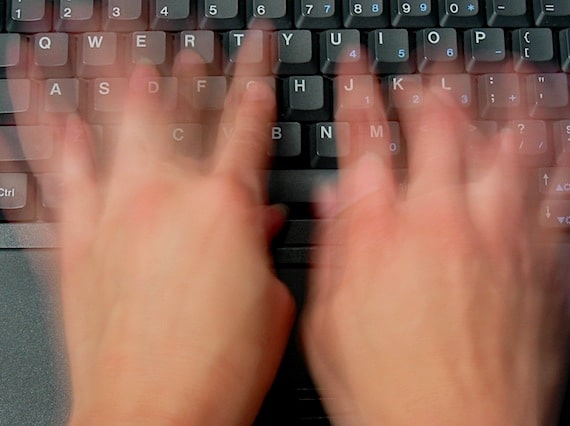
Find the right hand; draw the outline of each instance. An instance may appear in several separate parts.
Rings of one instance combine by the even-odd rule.
[[[338,191],[328,191],[320,210],[327,222],[317,235],[318,252],[303,321],[303,336],[308,362],[329,414],[338,425],[407,425],[419,423],[433,425],[477,425],[538,424],[544,420],[561,381],[567,328],[564,323],[565,289],[551,284],[551,267],[555,253],[540,245],[537,215],[540,200],[528,201],[528,192],[518,189],[527,177],[519,162],[513,139],[508,134],[475,142],[488,145],[477,154],[468,156],[462,138],[469,120],[438,95],[431,93],[424,98],[426,107],[404,115],[402,122],[409,146],[409,176],[406,194],[402,194],[390,170],[390,163],[376,147],[354,132],[351,146],[358,147],[342,163]],[[373,111],[360,112],[360,121]]]

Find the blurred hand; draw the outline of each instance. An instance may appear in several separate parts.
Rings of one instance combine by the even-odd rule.
[[[215,148],[208,160],[171,158],[165,148],[166,143],[156,124],[162,122],[162,107],[146,93],[146,82],[157,75],[151,66],[138,65],[131,78],[124,116],[110,174],[96,179],[91,161],[86,129],[77,117],[68,120],[64,164],[66,198],[62,218],[62,296],[74,400],[71,424],[251,424],[272,381],[288,337],[294,311],[293,301],[285,286],[274,277],[268,243],[283,221],[278,208],[266,207],[262,174],[269,141],[268,126],[275,112],[274,95],[266,85],[256,82],[244,94],[234,89],[222,119],[235,127],[231,140],[206,141]]]
[[[395,180],[383,148],[356,130],[351,131],[350,152],[342,161],[339,186],[322,191],[318,210],[325,223],[318,233],[316,243],[321,249],[315,257],[311,285],[303,323],[303,336],[309,364],[330,416],[340,425],[406,425],[419,423],[430,425],[475,425],[540,424],[551,405],[556,407],[555,392],[563,375],[563,360],[566,337],[563,314],[565,303],[564,290],[551,284],[550,273],[555,253],[551,246],[540,244],[537,218],[540,201],[524,188],[531,187],[527,172],[520,164],[513,136],[507,133],[487,139],[481,134],[472,136],[469,145],[466,138],[469,121],[442,93],[424,93],[423,107],[404,111],[401,121],[408,145],[408,178],[405,192]],[[342,118],[358,128],[356,121],[376,122],[380,96],[376,87],[377,98]],[[350,96],[357,98],[371,95],[368,89],[360,86]],[[338,103],[356,104],[345,96]]]

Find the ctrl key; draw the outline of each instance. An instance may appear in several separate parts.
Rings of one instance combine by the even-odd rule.
[[[31,221],[34,217],[33,195],[32,192],[31,179],[26,173],[0,173],[0,208],[4,220],[13,221]]]

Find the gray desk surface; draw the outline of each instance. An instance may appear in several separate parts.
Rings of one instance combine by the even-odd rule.
[[[56,251],[42,249],[24,250],[0,249],[0,425],[59,425],[65,423],[69,404],[68,379],[65,367],[65,353],[59,315],[57,287],[58,275],[55,267]]]

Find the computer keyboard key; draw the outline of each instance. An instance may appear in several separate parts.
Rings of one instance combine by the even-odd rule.
[[[225,104],[225,100],[228,89],[227,77],[221,76],[210,76],[208,77],[196,77],[191,80],[191,87],[188,89],[191,91],[192,99],[192,107],[197,110],[203,111],[218,112],[223,110]]]
[[[172,152],[188,157],[198,159],[202,157],[203,153],[204,133],[204,129],[202,125],[197,123],[178,123],[165,126],[163,130],[172,147]]]
[[[570,2],[567,0],[533,0],[535,22],[537,26],[552,27],[568,27],[570,24]]]
[[[282,159],[294,159],[300,157],[302,152],[302,140],[301,127],[300,123],[288,122],[280,122],[278,123],[274,123],[271,128],[271,138],[273,142],[272,146],[270,150],[270,155],[277,160]]]
[[[552,155],[551,144],[549,143],[546,122],[537,120],[518,120],[507,123],[507,128],[514,137],[516,146],[524,164],[533,167],[550,166],[552,162]]]
[[[63,206],[64,198],[64,175],[57,173],[45,173],[37,176],[38,188],[38,200],[37,204],[38,210],[38,217],[43,220],[48,220],[50,221],[56,219],[56,216]]]
[[[32,38],[32,56],[29,66],[29,73],[31,77],[40,79],[45,78],[57,78],[74,77],[74,63],[71,53],[70,38],[67,33],[37,33]]]
[[[535,72],[539,71],[546,72],[554,72],[560,70],[554,48],[552,29],[548,28],[522,28],[514,31],[512,36],[513,42],[513,59],[515,71],[522,73]]]
[[[468,28],[479,27],[483,25],[483,8],[478,4],[484,0],[439,0],[439,22],[442,27]]]
[[[556,163],[561,166],[570,166],[570,120],[562,120],[554,123],[554,137],[555,155]],[[570,177],[566,180],[570,183]],[[570,169],[567,170],[570,172]]]
[[[494,120],[507,119],[520,116],[524,105],[522,94],[521,86],[518,75],[509,73],[495,73],[482,75],[477,77],[479,108],[479,113],[482,118]]]
[[[77,41],[76,70],[77,76],[87,78],[110,77],[123,75],[124,60],[123,44],[121,43],[117,34],[112,32],[94,32],[79,35]]]
[[[33,190],[30,176],[24,173],[0,173],[0,209],[8,220],[13,221],[28,221],[34,218]]]
[[[570,201],[562,200],[549,200],[542,205],[540,216],[540,223],[543,227],[566,230],[570,229]]]
[[[21,162],[36,162],[49,160],[54,157],[55,147],[54,128],[50,126],[36,125],[24,125],[20,126],[0,126],[0,167],[3,172],[16,164],[22,168]]]
[[[561,66],[562,70],[567,73],[570,73],[570,29],[566,29],[562,31],[561,30],[559,39],[560,41]]]
[[[410,43],[408,30],[404,29],[386,29],[369,32],[368,47],[371,57],[371,69],[377,74],[399,74],[412,73],[415,69],[415,62],[410,53]]]
[[[473,76],[466,74],[446,74],[434,76],[429,78],[430,89],[436,93],[440,93],[443,99],[450,103],[448,106],[462,109],[465,114],[474,117],[476,110],[475,86]]]
[[[129,36],[130,52],[130,70],[134,69],[137,64],[142,61],[149,63],[157,67],[163,75],[169,75],[172,62],[170,44],[168,41],[166,33],[162,31],[141,31],[134,32]]]
[[[16,78],[25,77],[27,74],[27,52],[26,48],[27,44],[23,42],[22,36],[19,34],[13,34],[5,33],[0,35],[0,78],[7,78],[5,77]]]
[[[269,175],[269,183],[268,185],[270,202],[295,203],[310,203],[314,201],[314,191],[321,185],[335,181],[337,178],[337,170],[329,169],[314,169],[308,170],[300,169],[298,170],[272,170]]]
[[[266,32],[259,30],[235,30],[223,34],[223,40],[225,59],[225,75],[233,75],[238,64],[240,64],[242,73],[248,75],[267,75],[269,72],[270,59],[269,61],[270,52],[268,36]],[[242,48],[246,45],[245,52]]]
[[[173,67],[173,74],[183,77],[184,75],[195,74],[196,66],[205,66],[210,75],[219,75],[221,66],[221,47],[216,35],[213,31],[207,30],[200,30],[196,31],[184,31],[175,35],[175,44],[176,62]]]
[[[104,0],[102,7],[102,29],[105,31],[116,31],[120,32],[143,31],[147,29],[148,19],[148,4],[142,0]]]
[[[244,18],[244,5],[242,0],[197,0],[198,8],[197,14],[198,16],[198,25],[200,29],[221,30],[230,30],[243,29],[245,25]]]
[[[462,63],[458,60],[460,53],[458,49],[457,34],[455,29],[451,28],[430,28],[416,32],[417,58],[417,67],[420,72],[429,74],[455,72],[462,70]]]
[[[288,29],[292,27],[292,21],[291,17],[292,11],[292,3],[288,0],[247,0],[246,7],[246,13],[248,25],[250,27],[259,28],[282,29]]]
[[[294,8],[296,28],[315,29],[329,29],[340,28],[342,23],[342,10],[339,0],[294,0],[295,10]]]
[[[124,104],[128,89],[128,78],[112,78],[97,78],[88,82],[87,113],[87,118],[90,123],[120,123],[122,119],[122,114],[124,110]]]
[[[31,33],[50,31],[52,26],[52,14],[50,5],[46,4],[46,0],[7,0],[6,29],[8,32]]]
[[[30,124],[35,122],[37,118],[37,104],[35,100],[37,99],[37,83],[28,79],[9,79],[11,80],[2,79],[0,82],[0,124]]]
[[[429,0],[392,0],[391,20],[394,27],[415,28],[434,27],[437,23],[437,14],[435,1]]]
[[[387,104],[388,117],[395,120],[398,110],[405,109],[416,109],[422,107],[424,97],[423,80],[421,75],[395,75],[388,77],[383,86],[388,94],[388,106]]]
[[[540,193],[549,195],[550,196],[558,196],[555,198],[566,197],[570,197],[570,168],[566,167],[546,167],[537,169],[538,185]]]
[[[394,121],[386,122],[350,122],[352,136],[357,134],[357,141],[351,140],[352,147],[357,143],[361,144],[357,149],[368,150],[370,146],[376,153],[392,157],[393,164],[399,166],[403,158],[401,158],[404,153],[401,141],[400,123]]]
[[[333,87],[335,111],[335,121],[373,121],[381,119],[383,115],[383,106],[376,91],[375,82],[375,77],[368,75],[342,75],[335,78]]]
[[[150,0],[149,11],[150,29],[162,31],[178,31],[194,29],[195,27],[194,11],[192,10],[194,6],[194,2],[189,0]]]
[[[273,33],[271,42],[272,48],[273,72],[278,75],[311,74],[315,74],[318,69],[318,43],[313,43],[313,36],[310,30],[283,30]]]
[[[568,89],[570,85],[569,77],[565,74],[561,73],[546,73],[544,74],[534,74],[526,77],[527,89],[527,97],[530,117],[540,119],[561,119],[570,117],[570,98]]]
[[[348,155],[350,148],[350,127],[349,123],[335,122],[337,123],[318,123],[310,126],[310,155],[310,163],[313,168],[338,168],[338,162],[339,158]]]
[[[464,45],[465,67],[466,71],[474,74],[496,72],[504,70],[506,66],[507,53],[505,39],[505,34],[503,28],[480,28],[476,29],[470,29],[464,32]]]
[[[344,25],[346,28],[365,29],[372,29],[385,28],[389,25],[390,17],[389,0],[343,0],[344,10]]]
[[[532,22],[531,15],[527,0],[486,0],[487,18],[488,25],[492,27],[507,27],[509,28],[524,27],[530,26]]]
[[[73,78],[64,78],[60,79],[48,79],[42,82],[42,92],[40,112],[40,121],[47,124],[54,124],[54,118],[62,118],[66,114],[79,112],[80,108],[80,84],[79,79]]]
[[[329,30],[321,33],[321,72],[325,74],[335,74],[338,70],[339,64],[355,64],[361,62],[360,33],[358,30],[350,29],[342,30]]]
[[[54,19],[54,30],[60,32],[75,32],[98,31],[100,28],[100,3],[93,0],[56,0],[53,11]]]
[[[331,86],[329,80],[320,76],[294,76],[285,79],[283,85],[283,95],[284,103],[283,112],[285,121],[325,121],[329,120],[331,111],[330,104],[331,104],[330,93]]]

